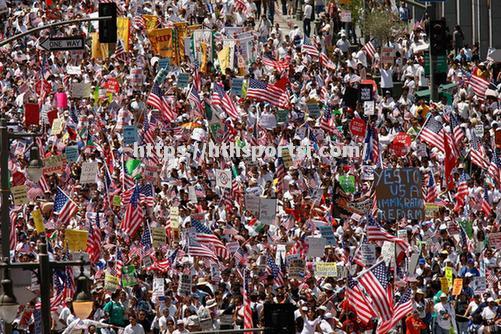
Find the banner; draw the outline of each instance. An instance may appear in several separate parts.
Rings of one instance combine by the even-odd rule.
[[[337,263],[335,262],[319,262],[315,264],[315,277],[337,277]]]
[[[145,22],[145,26],[146,30],[148,33],[153,30],[157,28],[159,20],[158,16],[152,15],[142,15],[143,18]]]
[[[81,251],[85,251],[87,248],[88,231],[76,230],[67,229],[66,231],[65,229],[65,239],[68,245],[69,250],[74,252]]]
[[[171,59],[173,64],[177,64],[177,56],[173,38],[174,38],[174,29],[170,28],[165,28],[161,29],[155,29],[148,32],[148,37],[151,43],[154,54],[161,57],[167,57]]]
[[[120,281],[118,277],[110,275],[111,274],[105,274],[105,280],[104,289],[111,292],[115,292],[116,290],[120,288]]]
[[[128,52],[129,50],[130,24],[130,19],[126,17],[117,17],[117,38],[123,42],[123,46],[125,51]]]
[[[218,57],[220,68],[222,73],[225,73],[226,69],[228,68],[232,69],[230,58],[230,48],[231,47],[227,46],[222,49],[222,50],[218,52]]]

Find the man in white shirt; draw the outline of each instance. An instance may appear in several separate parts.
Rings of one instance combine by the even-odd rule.
[[[347,40],[345,32],[341,32],[341,39],[340,39],[336,42],[336,46],[345,56],[349,51],[349,49],[351,45],[349,41]]]
[[[177,320],[177,329],[172,332],[172,334],[186,334],[190,332],[185,328],[185,325],[184,320],[180,319],[181,320]]]
[[[437,315],[436,322],[436,334],[448,334],[453,325],[455,328],[455,311],[447,301],[447,295],[442,292],[440,296],[440,302],[435,305],[434,309]]]
[[[382,69],[380,69],[381,81],[381,88],[383,92],[390,92],[390,96],[392,94],[393,82],[393,67],[386,63]]]
[[[137,322],[136,316],[131,314],[130,316],[129,314],[129,320],[130,324],[126,326],[124,330],[124,334],[145,334],[145,332],[143,326]]]

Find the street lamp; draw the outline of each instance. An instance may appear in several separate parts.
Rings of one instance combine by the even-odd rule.
[[[27,175],[29,179],[33,182],[37,182],[41,179],[43,170],[42,171],[43,165],[41,159],[40,161],[39,151],[37,147],[33,146],[30,151],[30,160],[29,164],[27,168]]]
[[[73,302],[73,309],[77,317],[81,319],[86,319],[92,311],[93,301],[91,297],[89,292],[90,280],[83,272],[83,264],[80,268],[80,274],[77,279],[76,286],[76,294],[75,298]]]
[[[15,320],[19,306],[13,293],[12,282],[10,278],[9,271],[6,271],[5,276],[1,282],[3,293],[0,297],[0,319],[4,320],[8,324],[12,323]]]

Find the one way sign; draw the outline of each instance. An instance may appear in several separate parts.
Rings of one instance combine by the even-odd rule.
[[[79,50],[84,49],[84,41],[83,37],[55,37],[46,39],[39,45],[44,49],[48,51],[54,51],[75,50]]]

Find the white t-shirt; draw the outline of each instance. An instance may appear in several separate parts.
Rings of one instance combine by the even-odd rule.
[[[310,19],[311,21],[312,11],[312,6],[310,4],[306,4],[304,8],[304,19]]]
[[[311,321],[306,318],[302,318],[304,319],[304,325],[301,334],[314,334],[315,332],[316,326],[320,323],[321,319],[319,317]]]
[[[452,325],[451,321],[452,317],[452,313],[451,308],[449,304],[445,304],[445,305],[440,302],[434,306],[434,309],[437,314],[436,323],[442,328],[446,330],[450,329]],[[446,312],[449,316],[446,320],[445,316]]]
[[[488,306],[483,309],[481,314],[483,319],[486,320],[491,320],[495,318],[496,314],[496,307],[493,309]]]
[[[393,77],[392,79],[393,73],[393,69],[391,68],[387,69],[389,70],[383,69],[380,70],[381,78],[381,88],[393,88]]]
[[[145,332],[143,326],[140,324],[138,323],[134,326],[131,325],[133,324],[130,324],[124,328],[124,334],[145,334]]]

